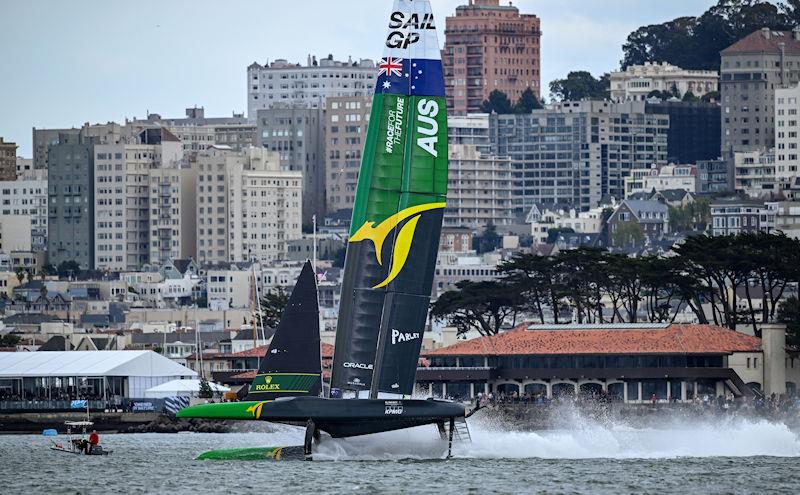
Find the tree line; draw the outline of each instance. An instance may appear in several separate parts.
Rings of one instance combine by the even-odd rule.
[[[790,288],[796,288],[800,278],[800,266],[795,261],[800,250],[800,241],[781,234],[746,233],[726,236],[691,236],[667,257],[647,256],[635,258],[594,248],[563,251],[548,257],[525,253],[519,254],[497,266],[501,275],[494,281],[458,281],[455,290],[445,292],[432,304],[431,317],[455,326],[463,334],[473,329],[482,335],[495,335],[503,328],[521,321],[598,324],[608,323],[673,322],[682,311],[689,309],[701,324],[711,323],[734,329],[738,325],[752,325],[755,335],[760,336],[759,323],[776,321],[780,302]]]

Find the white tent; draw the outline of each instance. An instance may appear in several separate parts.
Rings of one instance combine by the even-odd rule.
[[[0,379],[24,379],[48,377],[125,377],[127,381],[126,397],[142,397],[146,390],[160,384],[179,379],[196,378],[196,372],[163,356],[152,351],[48,351],[0,353]]]
[[[145,391],[145,398],[161,398],[181,396],[194,397],[198,396],[200,388],[200,380],[194,379],[184,379],[180,380],[174,380],[151,388]],[[211,382],[208,383],[215,394],[222,394],[231,390],[230,388]]]

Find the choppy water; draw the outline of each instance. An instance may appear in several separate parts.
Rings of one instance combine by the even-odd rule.
[[[443,460],[443,445],[438,441],[433,427],[344,440],[323,439],[314,462],[292,461],[273,462],[195,461],[194,456],[208,449],[301,444],[302,430],[283,426],[270,433],[102,435],[103,445],[115,451],[108,457],[81,457],[48,450],[49,439],[39,436],[0,436],[0,493],[235,493],[446,493],[602,493],[606,494],[675,493],[800,493],[800,438],[783,425],[739,420],[707,424],[677,424],[651,429],[632,429],[620,426],[576,425],[575,429],[541,432],[499,432],[480,424],[472,423],[473,445],[458,448],[453,459]]]

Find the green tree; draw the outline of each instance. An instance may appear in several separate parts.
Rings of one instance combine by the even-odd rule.
[[[26,270],[18,266],[15,270],[15,274],[19,284],[21,285],[23,282],[25,278],[26,274]]]
[[[574,229],[567,227],[561,227],[557,228],[549,228],[547,232],[548,236],[547,237],[547,243],[551,244],[555,243],[558,238],[559,234],[571,233],[575,233]]]
[[[481,235],[475,237],[474,242],[476,251],[480,254],[493,251],[501,246],[502,240],[501,236],[497,234],[496,227],[493,223],[489,222],[486,226]]]
[[[70,260],[68,261],[64,261],[59,264],[57,268],[57,272],[60,278],[64,278],[72,276],[77,276],[81,271],[80,265],[74,260]]]
[[[537,98],[532,89],[529,86],[522,94],[514,106],[513,112],[517,114],[526,114],[530,113],[534,110],[543,108],[542,102]]]
[[[263,326],[271,328],[276,328],[280,322],[281,318],[289,300],[289,294],[281,287],[276,287],[268,291],[262,296],[260,304],[261,306],[260,318]]]
[[[47,277],[49,276],[56,275],[57,274],[57,270],[55,266],[50,263],[46,263],[42,268],[41,273],[43,277]]]
[[[610,78],[609,74],[604,74],[597,79],[589,71],[571,71],[565,79],[559,79],[555,80],[550,83],[550,89],[551,97],[559,101],[575,101],[583,99],[605,99],[609,98],[610,83]]]
[[[633,222],[625,222],[618,224],[615,230],[612,234],[612,242],[614,246],[634,246],[640,244],[644,241],[644,234],[640,225]]]
[[[695,96],[693,92],[689,91],[688,91],[682,96],[682,101],[687,102],[698,102],[701,100],[696,96]]]
[[[777,321],[786,325],[786,346],[795,354],[800,352],[800,301],[797,296],[791,296],[780,303],[777,315]]]
[[[201,377],[200,380],[198,398],[210,399],[214,397],[214,393],[208,381],[205,377]]]
[[[448,291],[442,294],[431,306],[431,316],[438,321],[446,321],[457,328],[460,335],[475,329],[481,335],[485,336],[498,334],[504,325],[516,325],[516,317],[522,306],[523,301],[517,287],[503,282],[495,281],[487,281],[475,282],[466,280],[456,283],[456,290]]]
[[[710,91],[702,96],[701,99],[702,102],[708,103],[713,101],[718,102],[720,101],[720,95],[719,91]]]
[[[5,334],[0,337],[0,347],[14,347],[20,343],[21,339],[19,336],[11,334]]]
[[[663,23],[639,27],[629,35],[623,46],[624,57],[621,63],[623,69],[631,65],[639,65],[645,62],[667,62],[686,69],[719,70],[720,59],[719,52],[745,36],[763,27],[767,27],[774,30],[784,30],[797,23],[797,0],[790,0],[782,8],[762,0],[720,0],[699,17],[680,17]]]
[[[481,106],[481,112],[487,113],[508,114],[513,113],[513,107],[511,102],[506,93],[499,90],[493,90],[486,101],[485,99]]]

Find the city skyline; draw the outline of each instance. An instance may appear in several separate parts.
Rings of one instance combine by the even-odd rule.
[[[18,155],[31,157],[31,128],[78,127],[85,122],[95,123],[145,117],[148,111],[167,117],[182,116],[184,107],[205,106],[207,116],[223,116],[247,112],[246,66],[282,58],[303,64],[309,54],[323,57],[330,53],[337,59],[380,58],[379,44],[384,28],[382,18],[385,8],[363,0],[337,3],[308,0],[312,8],[283,12],[285,19],[276,22],[267,15],[274,10],[274,3],[237,2],[228,11],[220,11],[210,2],[185,2],[173,2],[163,5],[147,2],[131,5],[106,5],[92,0],[77,5],[13,2],[7,10],[16,21],[0,32],[0,54],[14,71],[0,83],[0,135],[19,145]],[[621,46],[628,34],[639,26],[666,21],[680,15],[700,15],[713,1],[678,0],[653,11],[648,2],[637,0],[617,0],[589,3],[572,0],[557,3],[534,0],[513,2],[522,12],[539,16],[542,22],[542,90],[547,97],[549,81],[566,75],[567,71],[585,69],[597,74],[615,69],[622,57]],[[467,0],[434,0],[441,41],[445,19]],[[297,31],[297,26],[303,26],[302,44],[283,42]],[[140,8],[153,5],[152,16],[139,16]],[[341,5],[352,6],[357,18]],[[617,14],[627,12],[624,20]]]

